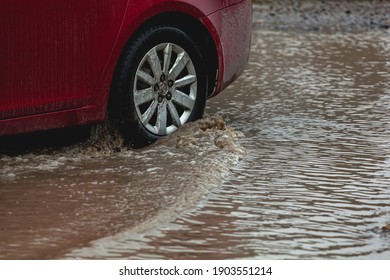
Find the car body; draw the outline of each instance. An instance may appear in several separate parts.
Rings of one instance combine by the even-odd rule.
[[[126,48],[152,26],[174,26],[183,31],[197,45],[206,65],[206,70],[208,78],[206,98],[213,96],[220,92],[242,73],[247,63],[250,47],[252,16],[252,3],[248,0],[87,0],[80,1],[76,0],[57,1],[53,0],[20,1],[0,0],[0,136],[77,125],[101,123],[106,119],[115,72]]]

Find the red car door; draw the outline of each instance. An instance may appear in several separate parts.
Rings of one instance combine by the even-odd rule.
[[[119,31],[128,0],[0,0],[0,119],[5,119],[69,109],[85,106],[90,98],[108,60]]]

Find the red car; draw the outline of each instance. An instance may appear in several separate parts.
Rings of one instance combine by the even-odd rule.
[[[46,0],[0,0],[0,136],[76,125],[102,123],[108,117],[130,146],[142,146],[172,132],[185,123],[200,118],[204,110],[206,99],[217,94],[241,74],[247,63],[250,47],[252,16],[252,0]]]

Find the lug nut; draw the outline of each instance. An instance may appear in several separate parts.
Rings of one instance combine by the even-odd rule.
[[[167,79],[166,78],[165,74],[162,74],[160,78],[160,81],[163,82]]]
[[[168,86],[171,87],[175,84],[174,83],[173,80],[169,80],[168,82]]]
[[[163,100],[163,97],[161,96],[158,97],[158,101],[160,104]]]
[[[166,96],[167,100],[171,100],[172,99],[172,95],[169,91]]]
[[[158,84],[155,84],[154,87],[154,91],[159,91],[159,89],[160,89]]]

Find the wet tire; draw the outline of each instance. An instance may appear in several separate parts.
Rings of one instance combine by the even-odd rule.
[[[112,99],[109,105],[109,112],[117,129],[124,138],[127,145],[138,148],[152,143],[158,139],[172,133],[185,123],[201,118],[205,108],[207,89],[207,73],[202,55],[199,49],[189,36],[181,30],[172,26],[156,26],[148,29],[134,39],[126,48],[120,59],[115,75],[111,92]]]

